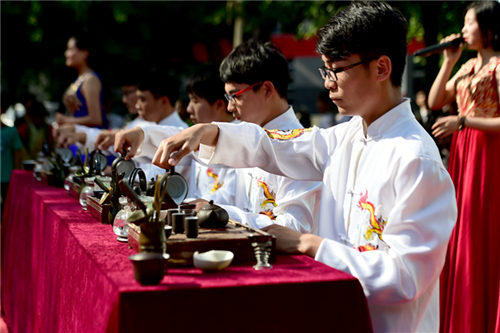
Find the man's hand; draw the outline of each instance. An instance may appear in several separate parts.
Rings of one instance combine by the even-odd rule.
[[[114,150],[123,154],[126,154],[126,157],[129,158],[134,157],[138,149],[142,143],[144,139],[144,133],[141,127],[136,127],[131,129],[127,130],[118,131],[115,135],[114,144]]]
[[[56,113],[56,121],[59,125],[68,124],[70,123],[70,119],[72,119],[72,117],[69,117],[64,115],[60,113]]]
[[[86,134],[82,132],[76,132],[72,133],[70,132],[66,132],[68,133],[63,133],[58,136],[57,139],[57,146],[60,147],[66,148],[73,144],[78,143],[85,144],[86,140]]]
[[[278,251],[289,253],[298,253],[307,255],[314,258],[323,239],[316,235],[305,233],[301,233],[286,227],[274,224],[261,229],[264,231],[268,232],[276,237],[276,247]]]
[[[169,138],[162,141],[152,161],[152,163],[160,167],[167,169],[171,166],[177,165],[182,158],[193,151],[197,150],[201,142],[202,143],[211,146],[216,146],[219,132],[218,126],[213,124],[198,124],[184,130],[177,134]]]
[[[111,146],[114,144],[115,139],[115,135],[117,131],[113,130],[103,130],[97,137],[95,143],[95,148],[102,150],[106,150]]]
[[[52,132],[53,138],[57,140],[57,139],[60,135],[64,135],[70,133],[74,133],[76,129],[75,130],[75,126],[71,124],[57,125],[57,122],[52,128]]]
[[[458,129],[458,116],[454,115],[455,116],[448,116],[440,118],[436,121],[432,127],[433,132],[431,133],[437,138],[444,138],[450,135]]]

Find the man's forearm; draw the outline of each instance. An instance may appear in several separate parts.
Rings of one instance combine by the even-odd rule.
[[[200,143],[205,145],[212,146],[216,146],[218,141],[219,133],[219,128],[217,125],[213,124],[203,124],[201,137]]]

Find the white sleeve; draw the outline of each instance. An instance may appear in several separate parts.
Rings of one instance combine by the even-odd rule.
[[[324,239],[319,248],[315,259],[340,270],[350,273],[359,279],[371,304],[381,304],[388,305],[408,302],[418,297],[430,286],[438,280],[443,265],[449,237],[454,226],[457,214],[454,187],[446,170],[436,161],[424,158],[419,158],[402,165],[393,179],[396,197],[383,233],[382,247],[376,250],[361,252],[356,249],[333,240]],[[351,225],[357,222],[352,220]]]
[[[196,185],[196,174],[197,170],[196,161],[193,157],[193,159],[191,159],[190,174],[188,185],[188,193],[186,198],[185,201],[188,202],[198,199],[200,196],[198,189]]]
[[[321,182],[313,181],[295,181],[289,178],[281,177],[280,182],[276,196],[276,208],[272,211],[276,218],[272,222],[292,229],[301,232],[306,233],[315,232],[314,220],[319,216],[319,206],[322,184]]]
[[[81,125],[75,125],[75,132],[82,132],[86,134],[86,140],[84,146],[83,144],[83,148],[89,148],[89,150],[94,150],[95,148],[95,143],[98,136],[101,132],[102,130],[97,128],[93,128]]]
[[[278,224],[302,232],[312,232],[315,228],[314,222],[319,210],[319,200],[322,183],[310,181],[294,181],[289,178],[272,175],[279,178],[278,190],[275,197],[276,206],[269,216],[262,213],[253,212],[249,212],[233,205],[220,205],[227,210],[231,218],[237,221],[258,229],[263,228],[272,224]]]
[[[238,207],[230,205],[220,204],[219,206],[223,208],[228,212],[230,219],[241,223],[249,226],[256,229],[260,229],[265,227],[274,223],[268,216],[262,214],[256,213],[248,212]]]
[[[330,135],[329,131],[316,128],[308,129],[298,129],[290,131],[282,131],[273,134],[254,124],[242,122],[238,124],[224,123],[215,123],[219,128],[219,135],[218,142],[211,159],[210,164],[215,163],[237,168],[248,167],[258,167],[267,172],[299,180],[312,180],[321,181],[323,177],[323,172],[329,153],[334,148],[336,140],[334,135]]]
[[[138,126],[143,130],[144,136],[144,140],[137,153],[137,156],[146,156],[152,159],[155,154],[157,149],[162,141],[178,133],[184,129],[180,127],[145,124],[147,125],[142,124]]]

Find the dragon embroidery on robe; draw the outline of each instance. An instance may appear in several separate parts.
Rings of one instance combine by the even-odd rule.
[[[372,241],[375,233],[381,241],[382,239],[382,233],[386,225],[387,221],[382,218],[384,217],[376,217],[375,212],[375,208],[373,204],[367,200],[368,192],[366,191],[361,197],[358,203],[360,208],[368,211],[370,215],[369,220],[369,226],[364,234],[364,238],[368,241]],[[373,250],[377,249],[379,247],[369,243],[358,247],[358,250],[362,252],[364,251]]]
[[[260,180],[257,180],[258,186],[262,188],[263,190],[264,197],[266,198],[261,204],[261,208],[265,208],[265,206],[269,205],[269,204],[275,207],[277,206],[274,193],[270,190],[268,185],[264,182]],[[267,209],[258,213],[263,214],[267,216],[273,220],[277,217],[273,214],[272,209]]]
[[[211,190],[210,192],[213,193],[219,189],[223,186],[223,183],[222,183],[219,184],[218,180],[219,176],[215,173],[214,173],[212,168],[208,168],[207,171],[207,175],[212,178],[214,178],[214,185]]]

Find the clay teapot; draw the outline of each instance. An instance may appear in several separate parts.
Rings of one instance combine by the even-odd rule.
[[[212,199],[207,205],[198,211],[197,215],[200,227],[207,228],[224,228],[228,222],[229,216],[226,210],[221,207],[214,204]]]

